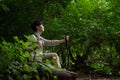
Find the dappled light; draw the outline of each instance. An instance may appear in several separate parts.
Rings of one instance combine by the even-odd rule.
[[[107,80],[115,80],[120,79],[120,22],[120,16],[119,18],[120,10],[120,0],[53,0],[0,0],[0,57],[0,80],[63,80],[85,80],[83,79],[92,80],[102,79]],[[55,65],[56,65],[55,61],[57,57],[53,57],[51,60],[47,60],[43,62],[40,61],[34,57],[34,60],[31,56],[31,52],[35,56],[35,50],[38,45],[35,41],[32,45],[28,40],[33,40],[30,36],[33,32],[31,28],[31,23],[36,20],[41,20],[43,24],[45,31],[41,34],[44,38],[52,40],[64,39],[67,34],[69,37],[69,41],[62,41],[66,43],[61,43],[61,45],[54,47],[45,47],[46,52],[56,52],[59,57],[61,66],[62,67],[58,69]],[[44,56],[39,56],[39,59],[42,60]],[[31,50],[28,48],[32,46]],[[38,52],[42,52],[40,49]]]

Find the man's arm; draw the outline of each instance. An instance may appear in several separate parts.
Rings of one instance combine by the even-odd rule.
[[[44,41],[45,46],[56,46],[60,44],[65,42],[65,39],[57,40],[48,40],[44,39],[43,41]]]

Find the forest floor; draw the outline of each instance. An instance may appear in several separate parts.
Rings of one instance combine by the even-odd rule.
[[[76,80],[120,80],[120,77],[97,77],[89,75],[79,75]]]

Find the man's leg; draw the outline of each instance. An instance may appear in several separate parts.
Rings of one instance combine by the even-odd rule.
[[[61,68],[60,60],[59,59],[59,55],[58,57],[57,53],[44,53],[44,58],[42,59],[53,59],[54,56],[56,59],[55,58],[57,66],[60,68]]]

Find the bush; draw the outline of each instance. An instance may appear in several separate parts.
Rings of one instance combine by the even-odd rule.
[[[8,42],[7,43],[4,39],[0,44],[0,52],[1,50],[0,55],[0,79],[11,80],[25,80],[23,79],[28,80],[33,79],[37,80],[41,80],[46,79],[49,75],[48,76],[49,71],[49,67],[48,70],[48,72],[44,72],[44,75],[42,74],[43,76],[40,75],[41,73],[38,73],[38,70],[36,69],[44,67],[45,69],[45,66],[47,70],[47,67],[45,65],[50,64],[48,63],[44,65],[44,64],[41,63],[32,59],[31,56],[30,52],[26,49],[30,46],[30,43],[29,42],[25,42],[21,40],[19,40],[17,36],[15,37],[14,38],[14,43]],[[32,46],[35,47],[36,47],[36,45]],[[46,77],[43,77],[45,76],[46,74]]]

